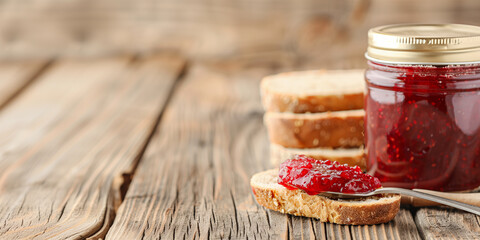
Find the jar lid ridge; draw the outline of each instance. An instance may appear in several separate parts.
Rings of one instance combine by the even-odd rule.
[[[368,58],[384,62],[401,63],[457,63],[480,62],[480,27],[470,25],[456,24],[399,24],[382,26],[370,29],[368,33],[368,41],[369,45],[366,53]]]

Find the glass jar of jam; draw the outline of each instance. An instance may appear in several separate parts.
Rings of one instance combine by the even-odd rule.
[[[367,163],[368,173],[380,179],[383,186],[391,186],[407,188],[419,188],[443,191],[462,191],[475,189],[480,186],[480,27],[455,24],[440,25],[432,24],[411,24],[407,25],[391,25],[374,28],[369,31],[369,45],[366,55],[369,67],[366,73],[367,90],[365,100],[365,128]]]

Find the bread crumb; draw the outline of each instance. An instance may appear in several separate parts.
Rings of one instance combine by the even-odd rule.
[[[295,127],[298,127],[303,126],[304,122],[303,120],[296,120],[294,123]]]
[[[274,205],[278,207],[279,203],[278,205],[278,200],[275,198],[273,198],[273,201]]]

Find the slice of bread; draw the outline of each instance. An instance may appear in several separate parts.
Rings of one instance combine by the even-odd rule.
[[[364,118],[364,110],[352,110],[348,111],[343,111],[320,113],[307,113],[303,114],[285,113],[267,112],[264,116],[264,122],[268,131],[270,142],[289,148],[340,148],[361,147],[364,142],[363,130]]]
[[[355,148],[347,148],[349,149],[342,148],[338,149],[320,148],[307,148],[303,149],[295,148],[286,148],[280,145],[271,143],[270,146],[270,160],[273,166],[277,167],[284,161],[292,158],[297,155],[305,155],[305,156],[320,160],[329,160],[338,162],[342,164],[347,164],[351,166],[359,166],[362,170],[366,170],[366,164],[364,155],[364,151],[363,147]]]
[[[277,183],[278,170],[270,170],[253,175],[250,183],[257,202],[261,205],[269,209],[298,216],[310,217],[318,219],[323,222],[330,222],[339,224],[362,225],[366,225],[384,223],[393,219],[398,212],[400,207],[400,195],[392,194],[375,196],[366,198],[352,199],[332,199],[317,195],[309,195],[301,190],[289,190],[283,186]]]
[[[364,70],[343,70],[331,71],[320,70],[318,71],[307,71],[283,73],[265,77],[261,83],[262,104],[267,112],[291,112],[296,113],[336,111],[362,109],[364,104],[364,90],[365,86],[364,77]]]

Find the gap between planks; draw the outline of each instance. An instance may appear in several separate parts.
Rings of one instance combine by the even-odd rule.
[[[112,195],[115,195],[115,191],[121,195],[114,198],[113,203],[114,208],[111,214],[106,213],[106,223],[102,229],[98,232],[89,237],[89,239],[103,239],[107,234],[117,215],[116,214],[120,206],[124,200],[136,171],[150,142],[154,135],[160,123],[166,109],[175,93],[179,87],[181,81],[186,74],[189,66],[187,59],[183,58],[183,62],[170,90],[162,107],[150,131],[150,133],[147,137],[133,163],[131,169],[125,171],[114,179],[112,189]],[[137,65],[139,62],[142,57],[140,53],[131,57],[130,62],[131,65]]]
[[[120,202],[114,207],[116,212],[121,203],[122,203],[129,188],[132,180],[145,152],[159,125],[166,109],[175,93],[178,89],[182,81],[181,81],[187,73],[189,64],[187,60],[185,60],[179,71],[179,72],[168,95],[162,108],[155,122],[153,127],[150,132],[149,136],[147,138],[133,164],[132,168],[127,172],[122,173],[121,180],[122,182],[119,188],[121,193],[120,198]],[[132,62],[134,63],[140,59],[138,55],[132,58]]]
[[[24,70],[25,74],[20,74],[19,78],[14,78],[2,79],[3,82],[2,87],[6,87],[9,92],[5,93],[5,97],[0,101],[0,110],[4,108],[20,95],[51,67],[55,61],[54,59],[43,61],[36,61],[27,63],[19,62],[9,62],[5,64],[13,64],[16,68],[16,65],[22,66],[23,65],[28,65],[26,70],[18,69],[23,72]],[[4,86],[7,84],[13,84],[10,86]]]

